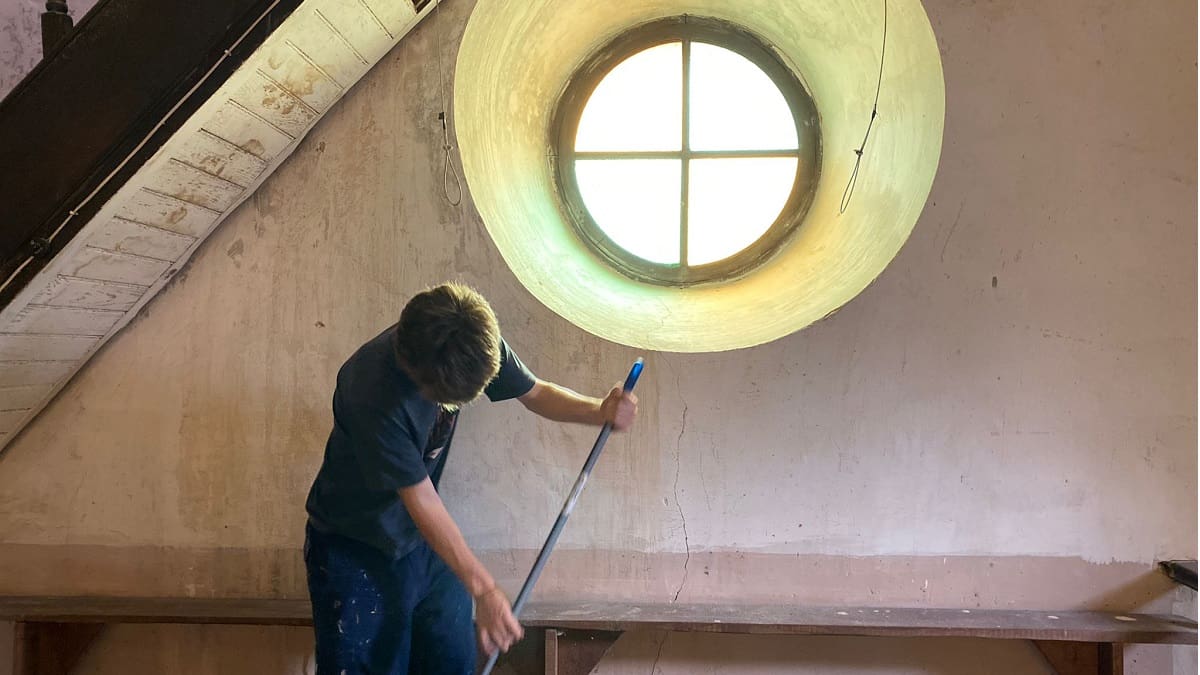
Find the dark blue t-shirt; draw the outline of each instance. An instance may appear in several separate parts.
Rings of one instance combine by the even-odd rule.
[[[396,491],[417,484],[429,476],[436,485],[446,461],[458,413],[450,413],[420,395],[417,387],[397,363],[395,347],[396,329],[393,325],[354,353],[339,370],[333,401],[334,424],[327,443],[323,462],[309,493],[306,505],[310,523],[319,531],[345,536],[369,544],[394,557],[406,555],[420,540],[420,535]],[[536,382],[534,376],[501,339],[501,363],[498,375],[484,391],[492,402],[516,398],[528,392]]]

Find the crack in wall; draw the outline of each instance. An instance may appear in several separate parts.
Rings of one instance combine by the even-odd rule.
[[[662,640],[659,643],[657,653],[652,665],[650,672],[650,675],[654,675],[657,671],[658,667],[666,642],[670,636],[670,632],[664,632]]]
[[[685,433],[688,413],[688,405],[682,396],[682,389],[678,372],[665,357],[662,362],[671,370],[675,377],[677,394],[683,405],[683,410],[679,433],[676,440],[675,467],[675,474],[673,484],[673,491],[677,510],[681,521],[686,554],[680,582],[672,598],[671,603],[676,603],[687,581],[691,556],[690,541],[688,533],[686,520],[679,497],[679,482],[681,467],[682,439]]]
[[[686,429],[688,406],[684,404],[680,433],[677,438],[676,458],[676,469],[673,489],[675,497],[676,506],[681,520],[686,553],[681,580],[672,600],[672,604],[676,602],[686,583],[691,554],[689,537],[687,529],[687,524],[679,498],[679,492],[678,488],[681,460],[681,441]]]
[[[697,454],[697,471],[699,479],[705,499],[706,507],[707,512],[711,513],[712,509],[710,494],[705,478],[704,463],[704,454],[703,450],[698,449]],[[712,452],[713,448],[710,440],[709,447],[709,451]]]

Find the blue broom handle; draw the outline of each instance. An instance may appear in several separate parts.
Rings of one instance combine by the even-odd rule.
[[[562,530],[587,482],[591,472],[599,457],[612,429],[611,423],[605,422],[576,481],[512,607],[513,616],[519,616],[527,601],[539,577]],[[625,392],[631,392],[636,384],[644,367],[644,360],[639,357],[633,365],[624,383],[623,388]],[[493,651],[483,670],[481,675],[490,675],[499,657],[499,651]]]

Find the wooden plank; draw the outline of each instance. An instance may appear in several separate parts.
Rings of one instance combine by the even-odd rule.
[[[250,186],[267,168],[267,161],[210,131],[202,129],[172,144],[173,156],[191,165],[244,187]]]
[[[721,605],[593,603],[577,604],[542,603],[528,606],[521,619],[526,626],[623,631],[634,628],[663,630],[769,634],[888,636],[905,637],[975,637],[1106,642],[1196,644],[1196,622],[1182,617],[1098,612],[1045,612],[1041,611],[898,608],[828,608],[763,605]]]
[[[558,630],[552,629],[544,629],[544,671],[545,675],[559,675],[558,662],[559,662],[558,645]]]
[[[73,336],[20,334],[6,333],[0,335],[0,361],[56,361],[77,360],[85,356],[98,341],[98,338]]]
[[[36,305],[31,304],[20,310],[9,322],[5,329],[15,332],[51,334],[57,335],[104,336],[125,315],[125,311]]]
[[[1095,643],[1065,642],[1033,641],[1034,645],[1038,648],[1046,662],[1057,675],[1096,675],[1099,671],[1099,645]]]
[[[354,50],[370,63],[378,61],[394,46],[395,40],[358,0],[327,0],[319,5],[319,11],[322,17],[352,46]]]
[[[0,618],[22,621],[94,622],[117,623],[178,623],[276,625],[309,625],[311,621],[311,609],[308,599],[155,598],[79,597],[50,597],[0,596]]]
[[[53,388],[56,383],[47,383],[32,385],[0,386],[0,411],[25,410],[31,409],[43,401]]]
[[[111,281],[146,286],[154,284],[171,266],[171,262],[109,251],[92,247],[84,247],[78,251],[72,259],[66,262],[59,271],[65,275],[103,281]]]
[[[118,215],[123,218],[189,236],[198,237],[207,233],[221,216],[221,212],[185,202],[171,196],[143,189],[134,191],[126,196],[123,192]]]
[[[204,124],[204,129],[225,140],[260,158],[268,161],[282,153],[295,139],[259,116],[252,113],[243,106],[232,101],[226,101]]]
[[[158,259],[174,261],[180,258],[190,247],[196,241],[196,237],[184,235],[117,217],[113,217],[98,226],[88,239],[87,244],[93,247]]]
[[[14,646],[14,675],[69,675],[84,653],[105,628],[105,624],[39,623],[18,623],[16,627],[16,638]]]
[[[176,159],[172,159],[149,173],[145,186],[153,191],[177,198],[182,201],[202,206],[213,210],[222,212],[230,208],[245,190],[242,186],[212,175]]]
[[[416,20],[416,10],[414,5],[407,1],[385,0],[362,0],[376,18],[395,39],[404,35],[408,29]]]
[[[60,361],[6,361],[0,362],[0,383],[6,386],[13,386],[47,384],[54,385],[73,373],[79,362],[72,360],[62,360]]]
[[[561,631],[548,628],[545,633],[545,663],[544,672],[548,675],[587,675],[591,672],[621,635],[621,632],[599,631]]]
[[[1124,670],[1124,660],[1123,645],[1108,643],[1035,641],[1034,644],[1042,654],[1046,661],[1058,675],[1122,675]]]
[[[895,637],[970,637],[1088,642],[1196,644],[1196,621],[1176,616],[1077,611],[1050,613],[1041,611],[896,608],[824,608],[765,605],[703,605],[681,604],[633,605],[625,603],[531,603],[522,615],[522,623],[529,627],[622,632],[631,629],[794,635],[819,634]],[[0,596],[0,619],[25,620],[197,623],[245,623],[303,625],[310,621],[308,599],[260,599],[71,597],[61,598]]]
[[[1099,675],[1124,675],[1124,645],[1120,643],[1102,643],[1097,645],[1099,652]]]
[[[493,672],[499,675],[523,675],[533,673],[542,673],[545,669],[545,646],[542,631],[528,631],[523,639],[514,644],[509,651],[501,655]],[[478,665],[483,663],[482,657]]]
[[[246,75],[243,83],[233,92],[230,98],[251,112],[258,115],[280,130],[294,137],[301,137],[317,117],[317,113],[299,99],[285,90],[258,71]]]
[[[53,306],[91,308],[96,309],[128,310],[144,295],[148,287],[144,286],[78,278],[60,275],[33,298],[31,303]]]
[[[263,74],[311,107],[320,112],[328,110],[343,93],[343,88],[319,67],[307,60],[306,55],[288,40],[274,40],[266,47],[265,62],[261,69]]]
[[[29,414],[31,409],[25,409],[23,410],[10,410],[0,411],[0,430],[6,434],[15,431],[20,424]]]
[[[296,29],[290,37],[290,41],[295,49],[318,67],[340,86],[344,88],[359,80],[369,67],[369,63],[349,45],[319,13],[306,6],[297,10],[289,20],[296,23]]]

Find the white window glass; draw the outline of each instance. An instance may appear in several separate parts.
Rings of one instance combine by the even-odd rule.
[[[653,263],[666,264],[679,264],[680,231],[681,160],[649,159],[595,159],[575,161],[576,179],[584,204],[596,224],[614,243],[633,255]]]
[[[766,233],[786,204],[794,183],[798,160],[793,157],[693,159],[689,166],[688,241],[687,261],[688,265],[700,265],[724,259],[748,247]]]
[[[682,43],[676,42],[652,47],[630,57],[611,70],[594,90],[585,106],[577,132],[575,146],[576,152],[597,151],[622,151],[681,150],[682,141]]]
[[[754,63],[737,53],[714,45],[695,42],[690,45],[689,105],[690,109],[689,144],[692,150],[775,150],[794,149],[798,147],[795,123],[787,102],[772,80]]]

